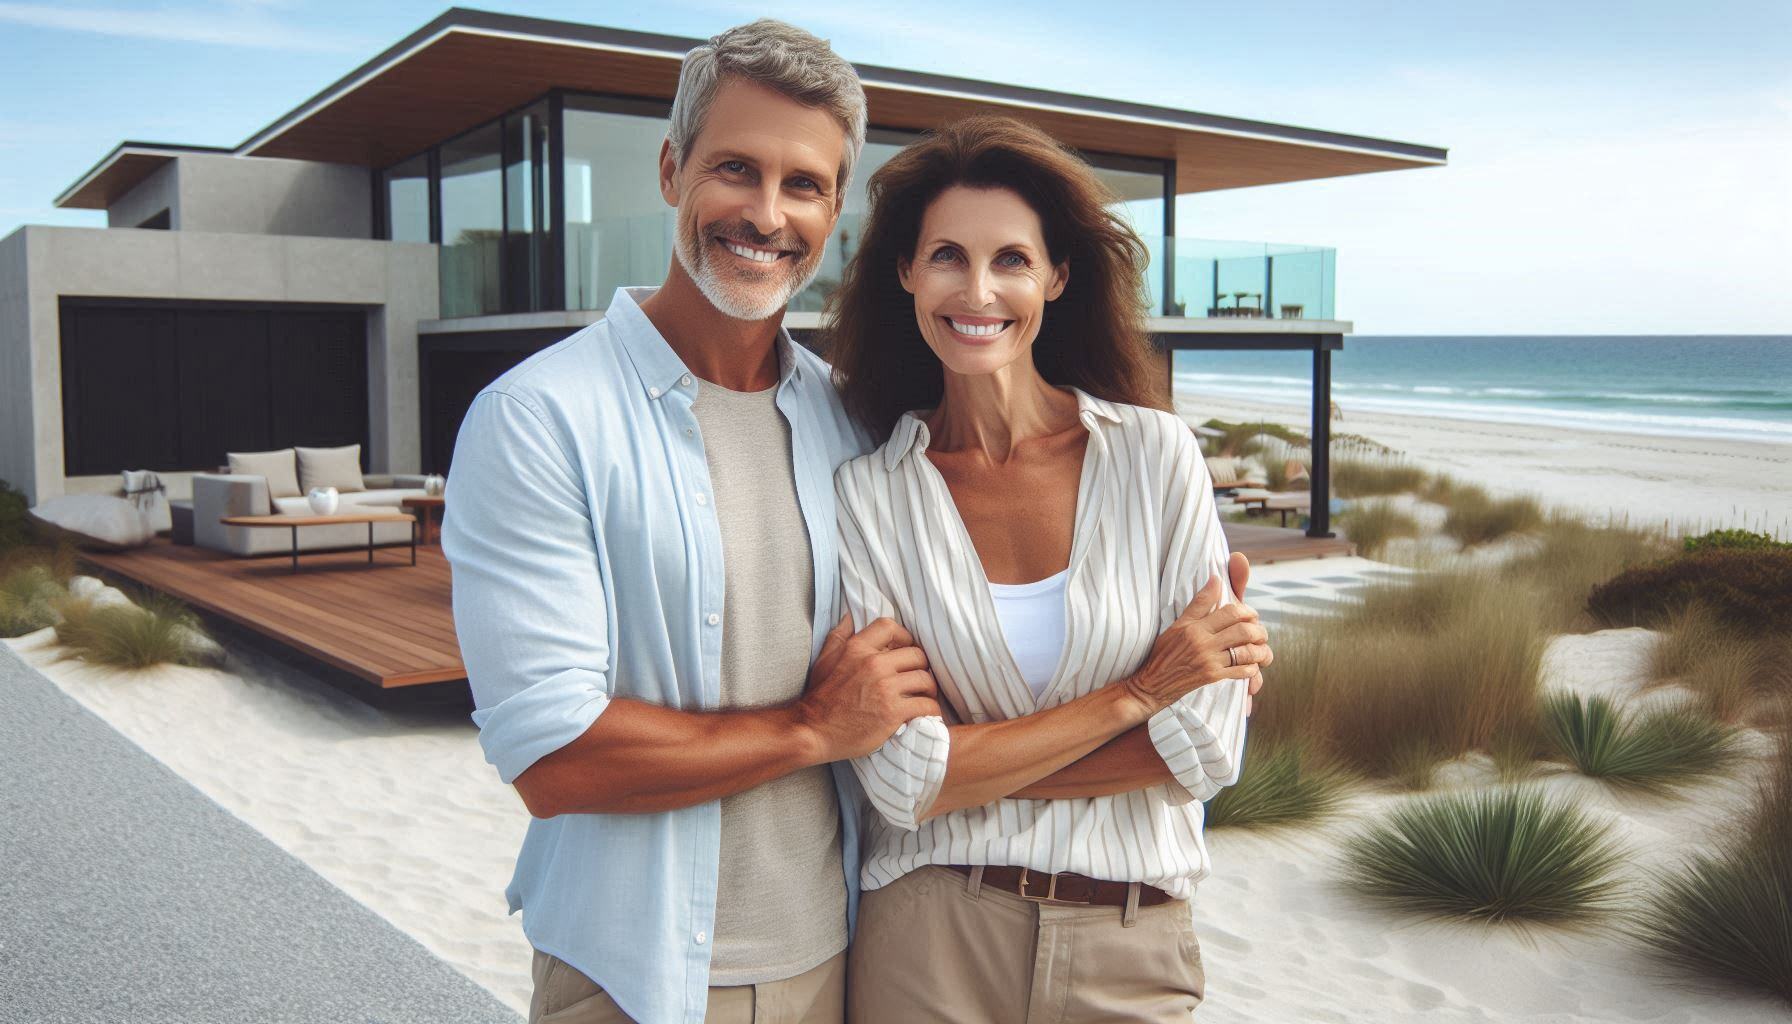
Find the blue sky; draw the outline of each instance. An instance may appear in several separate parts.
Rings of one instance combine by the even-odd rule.
[[[1364,333],[1792,333],[1792,4],[1781,0],[1700,3],[1285,3],[1045,2],[994,4],[905,0],[901,5],[666,0],[660,3],[482,3],[481,8],[698,37],[761,14],[785,18],[827,37],[849,59],[1449,147],[1450,167],[1185,196],[1178,205],[1179,234],[1337,246],[1339,313]],[[0,2],[0,237],[24,223],[103,226],[103,212],[53,210],[53,198],[123,138],[232,147],[324,86],[446,9],[444,3],[179,0],[146,5]]]

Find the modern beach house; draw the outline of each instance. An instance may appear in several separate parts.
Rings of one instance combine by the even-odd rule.
[[[124,141],[64,191],[57,206],[106,211],[106,228],[22,227],[0,242],[0,475],[38,502],[67,493],[116,493],[123,469],[157,470],[175,498],[185,497],[194,471],[211,471],[232,451],[360,443],[368,472],[447,472],[456,430],[474,393],[512,364],[599,317],[617,286],[659,282],[670,260],[673,219],[656,186],[656,161],[683,54],[699,40],[453,8],[231,149]],[[868,174],[928,127],[977,111],[1030,118],[1086,156],[1151,248],[1152,332],[1165,348],[1287,348],[1314,352],[1315,412],[1327,408],[1329,355],[1351,328],[1333,312],[1334,252],[1325,248],[1182,238],[1173,200],[1181,194],[1444,164],[1439,148],[861,64],[872,129],[821,277],[794,302],[786,323],[801,336],[817,328],[823,302],[853,247]],[[1323,463],[1324,416],[1315,416],[1316,457]],[[1313,529],[1325,533],[1324,501],[1316,502]],[[1315,465],[1315,494],[1324,494],[1323,464]]]

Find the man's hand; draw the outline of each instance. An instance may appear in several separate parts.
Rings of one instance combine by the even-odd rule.
[[[1233,552],[1230,556],[1228,567],[1231,587],[1235,600],[1242,603],[1250,573],[1250,565],[1248,559],[1243,553]],[[1259,691],[1264,682],[1260,671],[1250,679],[1245,704],[1245,714],[1248,718],[1252,710],[1252,696]],[[1273,651],[1269,659],[1262,663],[1266,665],[1273,661]]]
[[[927,658],[906,629],[889,618],[879,618],[855,635],[849,614],[830,631],[810,673],[808,686],[796,706],[798,725],[814,734],[823,763],[867,755],[888,740],[901,725],[914,718],[940,714],[936,682],[927,668]]]
[[[1221,606],[1222,587],[1227,584],[1216,575],[1205,584],[1178,619],[1159,636],[1145,665],[1120,682],[1153,714],[1198,687],[1225,679],[1252,679],[1272,657],[1256,612],[1242,602]]]

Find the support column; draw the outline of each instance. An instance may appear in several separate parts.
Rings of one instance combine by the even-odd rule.
[[[1326,344],[1331,341],[1331,336],[1320,336],[1316,341],[1313,354],[1312,389],[1312,420],[1310,433],[1312,449],[1312,464],[1310,476],[1310,509],[1307,536],[1317,538],[1330,538],[1334,536],[1329,526],[1330,464],[1331,350]]]

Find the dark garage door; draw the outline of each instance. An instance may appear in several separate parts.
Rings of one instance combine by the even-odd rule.
[[[210,470],[226,462],[226,452],[275,449],[296,445],[324,447],[361,443],[363,470],[367,466],[368,426],[366,323],[364,311],[229,304],[137,304],[65,300],[61,310],[65,472],[72,476],[113,474],[129,468],[168,471]]]

